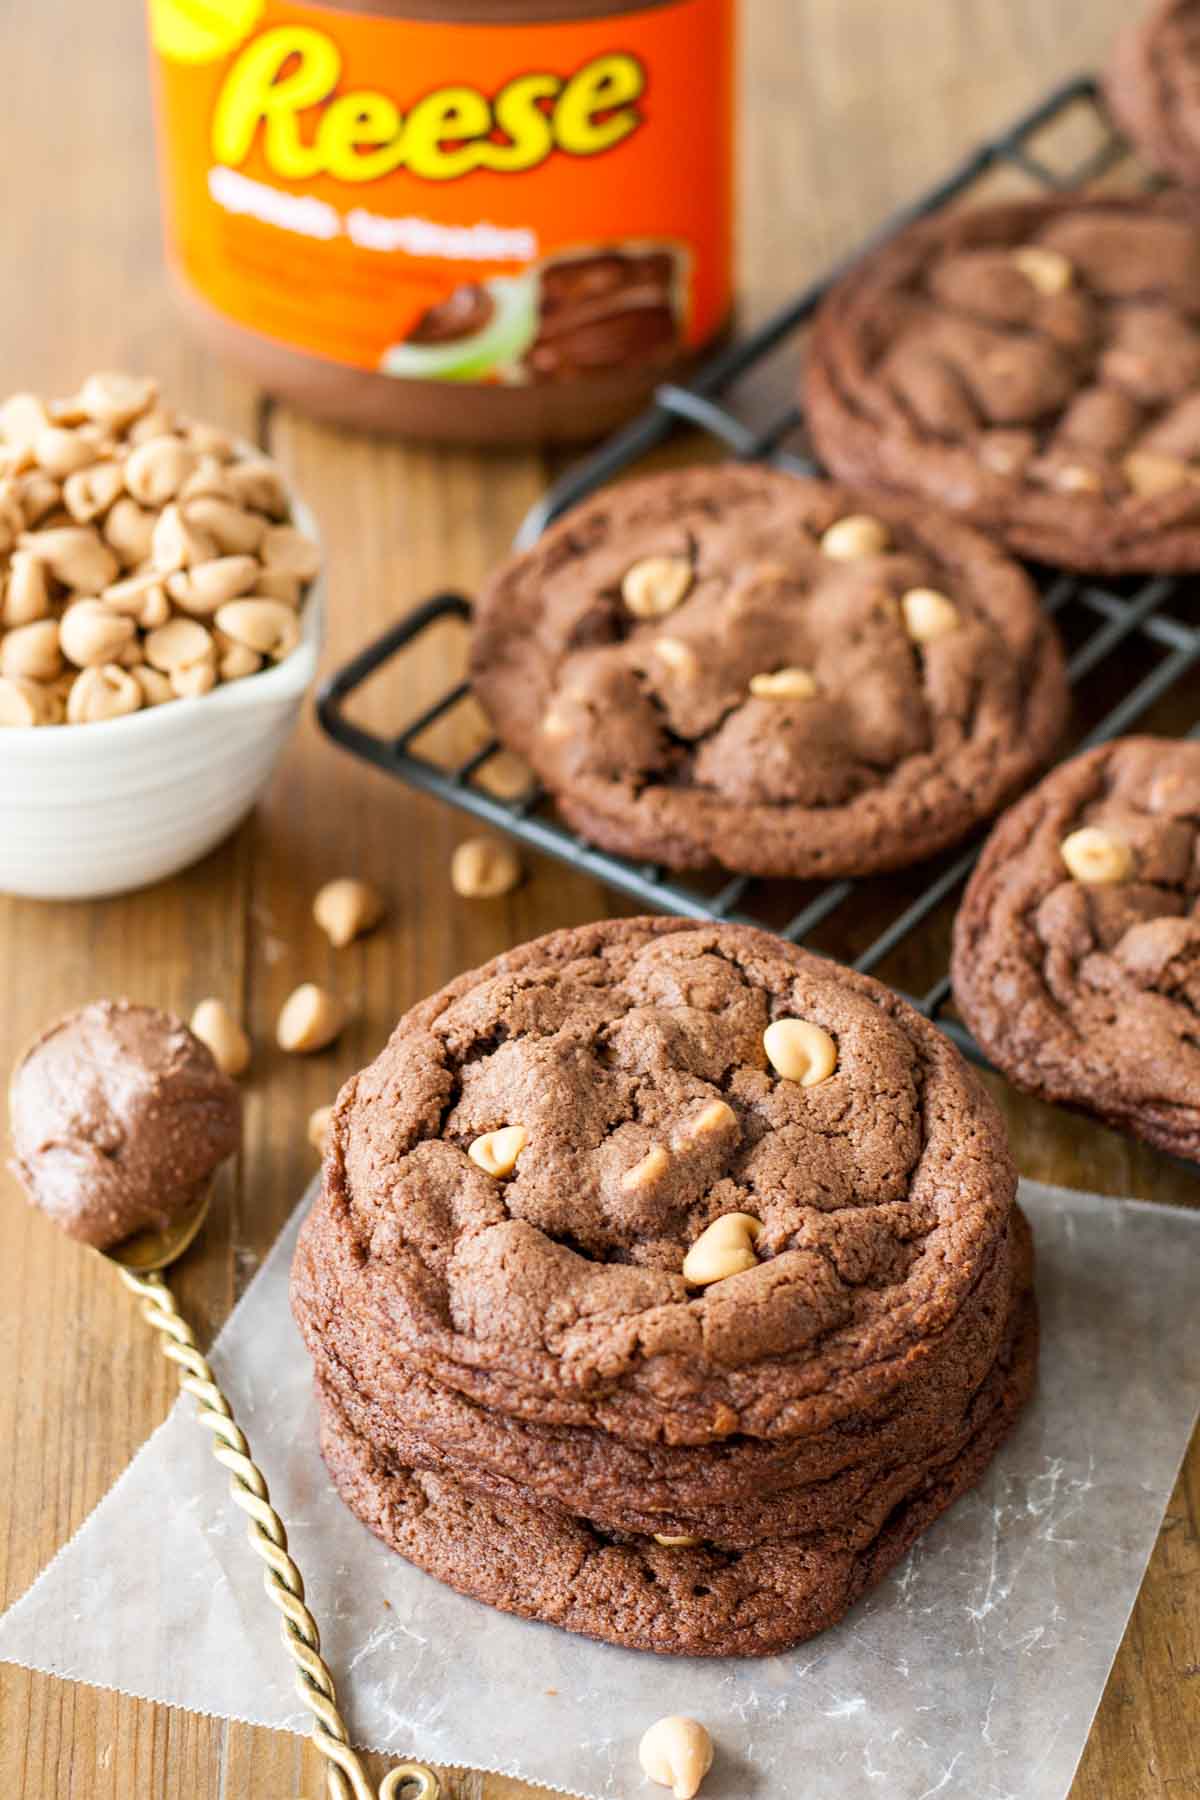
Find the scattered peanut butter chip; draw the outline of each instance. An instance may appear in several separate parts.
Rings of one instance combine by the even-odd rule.
[[[515,850],[501,840],[481,837],[467,840],[457,846],[451,860],[450,879],[455,892],[463,898],[494,898],[510,892],[520,883],[523,869]]]
[[[813,698],[818,691],[816,679],[808,669],[792,666],[775,671],[755,674],[749,680],[749,692],[756,697],[769,699],[800,700]]]
[[[1012,262],[1040,294],[1050,296],[1062,293],[1071,285],[1073,278],[1073,267],[1069,259],[1062,253],[1048,247],[1030,245],[1016,248],[1012,253]]]
[[[669,1153],[660,1146],[655,1145],[635,1164],[625,1171],[621,1178],[620,1186],[623,1192],[636,1192],[651,1186],[665,1175],[670,1165]]]
[[[836,560],[851,560],[882,554],[890,545],[890,533],[882,521],[870,515],[852,514],[835,521],[823,534],[819,545],[823,554]]]
[[[693,1547],[701,1543],[701,1539],[694,1536],[684,1535],[673,1535],[653,1533],[654,1541],[664,1547]]]
[[[961,618],[958,607],[943,593],[931,588],[915,588],[907,591],[901,598],[900,605],[905,628],[910,638],[916,643],[931,643],[950,634],[959,629]]]
[[[711,1736],[703,1725],[687,1716],[667,1716],[652,1724],[640,1739],[638,1755],[642,1770],[649,1779],[659,1785],[671,1789],[675,1800],[693,1800],[712,1764],[714,1751]]]
[[[644,558],[631,566],[622,580],[621,589],[623,601],[630,613],[639,618],[654,618],[663,616],[679,606],[692,586],[693,572],[691,562],[686,557],[663,555]]]
[[[511,1125],[481,1135],[472,1142],[467,1151],[469,1158],[489,1175],[499,1178],[511,1174],[527,1141],[528,1133],[523,1125]]]
[[[336,996],[312,983],[305,983],[296,989],[285,1002],[277,1022],[277,1041],[284,1051],[303,1054],[319,1051],[334,1042],[347,1024],[348,1013],[344,1003]]]
[[[383,897],[375,887],[363,880],[346,877],[327,882],[318,892],[313,902],[313,915],[316,923],[326,934],[335,948],[345,947],[358,937],[372,930],[382,919],[385,908]]]
[[[761,1221],[746,1213],[734,1212],[714,1220],[689,1248],[683,1261],[682,1272],[685,1282],[693,1286],[707,1286],[756,1267],[758,1260],[754,1247],[763,1229]]]
[[[1089,885],[1115,884],[1127,880],[1133,872],[1134,858],[1130,846],[1118,837],[1098,827],[1082,827],[1068,835],[1060,844],[1060,853],[1069,872],[1076,880]]]
[[[308,1142],[323,1156],[327,1146],[334,1108],[332,1104],[317,1108],[310,1114],[307,1126]]]
[[[828,1078],[837,1066],[837,1047],[829,1033],[813,1022],[793,1017],[777,1019],[765,1029],[763,1036],[764,1048],[771,1065],[782,1078],[806,1087],[816,1085]]]
[[[232,1077],[241,1076],[249,1066],[252,1054],[251,1042],[240,1022],[220,998],[210,997],[197,1005],[190,1021],[191,1030],[209,1049],[217,1066],[223,1073]]]

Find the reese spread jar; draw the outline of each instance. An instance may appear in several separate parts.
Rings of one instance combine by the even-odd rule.
[[[241,0],[149,0],[168,256],[191,311],[218,349],[249,364],[261,384],[313,412],[374,429],[479,443],[582,439],[612,428],[719,331],[730,313],[733,0]]]

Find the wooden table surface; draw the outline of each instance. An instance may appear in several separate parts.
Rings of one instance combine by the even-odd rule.
[[[198,868],[145,894],[86,906],[0,901],[0,1066],[47,1017],[103,993],[124,993],[185,1012],[211,992],[240,1009],[260,1046],[247,1085],[247,1144],[240,1167],[222,1183],[207,1235],[178,1275],[178,1297],[206,1343],[221,1325],[314,1170],[304,1122],[382,1042],[400,1011],[457,972],[541,931],[621,909],[597,884],[542,862],[507,900],[462,902],[449,891],[446,863],[466,823],[333,750],[307,717],[256,817]],[[0,63],[6,74],[0,143],[7,175],[0,308],[0,393],[20,386],[64,393],[95,365],[149,369],[184,407],[253,435],[258,423],[322,521],[328,545],[332,617],[325,666],[346,658],[412,599],[446,582],[471,586],[498,555],[549,473],[538,455],[479,456],[373,443],[261,407],[257,392],[203,357],[180,329],[161,271],[140,9],[129,0],[45,0],[0,9]],[[986,130],[1001,125],[1054,77],[1096,64],[1129,0],[906,0],[745,0],[741,279],[748,318],[761,317]],[[0,1608],[16,1598],[91,1510],[170,1406],[174,1381],[119,1283],[25,1207],[7,1176],[0,1199],[0,1263],[8,1270],[0,1331]],[[0,1791],[7,1800],[282,1800],[323,1791],[317,1759],[300,1738],[205,1719],[0,1667]],[[1181,1477],[1072,1791],[1073,1800],[1177,1800],[1200,1792],[1200,1440]],[[1024,1172],[1056,1182],[1188,1204],[1195,1178],[1125,1140],[1015,1097],[998,1082]],[[332,983],[354,1004],[355,1020],[335,1051],[291,1061],[273,1048],[271,1027],[285,993],[307,977]],[[390,925],[360,946],[334,954],[309,920],[310,897],[324,879],[350,871],[372,877],[391,897]],[[452,1772],[446,1790],[458,1800],[510,1800],[536,1791],[499,1778]],[[419,679],[432,682],[461,645],[448,642],[424,658]]]

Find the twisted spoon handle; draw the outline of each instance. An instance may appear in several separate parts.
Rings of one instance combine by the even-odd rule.
[[[303,1579],[288,1550],[286,1529],[270,1502],[267,1482],[251,1457],[249,1446],[166,1282],[158,1274],[140,1275],[122,1266],[118,1272],[127,1288],[141,1299],[143,1317],[162,1336],[161,1351],[177,1367],[179,1387],[196,1401],[198,1422],[213,1433],[212,1452],[230,1474],[231,1497],[248,1516],[248,1537],[265,1565],[264,1584],[269,1597],[281,1613],[281,1634],[286,1651],[296,1666],[295,1683],[301,1699],[313,1715],[312,1739],[327,1763],[328,1800],[440,1800],[441,1788],[435,1773],[423,1764],[407,1763],[390,1770],[377,1793],[349,1740],[347,1727],[338,1709],[333,1676],[321,1655],[319,1629],[306,1603]]]

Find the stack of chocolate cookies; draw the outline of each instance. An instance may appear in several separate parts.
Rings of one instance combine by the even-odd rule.
[[[836,1621],[986,1465],[1031,1389],[1036,1351],[1028,1237],[1014,1204],[1015,1176],[998,1115],[953,1046],[884,987],[750,929],[660,919],[612,921],[550,935],[461,978],[407,1015],[378,1059],[340,1094],[319,1199],[301,1235],[293,1276],[294,1309],[316,1368],[325,1458],[347,1504],[391,1546],[445,1582],[492,1605],[631,1647],[685,1655],[766,1655]]]

